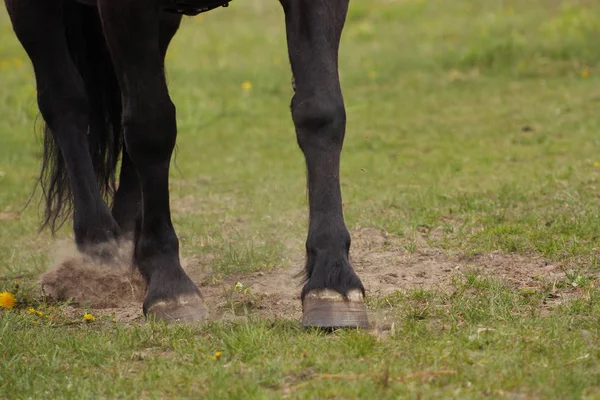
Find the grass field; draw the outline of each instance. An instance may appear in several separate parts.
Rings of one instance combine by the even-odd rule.
[[[525,2],[490,0],[352,0],[339,59],[349,125],[342,160],[342,184],[346,221],[352,233],[367,228],[385,233],[392,243],[385,250],[426,261],[433,248],[449,260],[480,260],[491,253],[513,260],[539,260],[560,270],[551,280],[541,276],[538,283],[523,285],[480,267],[443,277],[438,287],[408,287],[385,293],[370,291],[369,312],[375,317],[386,314],[386,329],[326,333],[302,330],[297,319],[266,316],[244,303],[227,305],[236,309],[236,319],[214,319],[202,327],[181,327],[119,322],[100,312],[43,303],[35,282],[50,265],[56,241],[71,237],[70,226],[63,227],[56,239],[39,230],[38,192],[29,207],[23,210],[35,183],[40,161],[40,140],[33,132],[37,114],[32,67],[14,36],[5,9],[0,12],[0,291],[12,291],[19,301],[13,310],[0,311],[0,398],[429,398],[600,399],[600,180],[600,3],[588,0],[534,0]],[[172,97],[178,108],[178,148],[171,181],[174,218],[183,257],[203,260],[217,282],[297,267],[307,225],[304,161],[296,143],[289,111],[291,89],[282,12],[276,0],[236,0],[229,8],[186,19],[169,52],[167,66]],[[84,310],[98,316],[94,322],[83,322]]]

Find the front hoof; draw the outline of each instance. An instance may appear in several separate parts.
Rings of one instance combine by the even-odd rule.
[[[183,323],[198,322],[204,320],[207,316],[207,311],[202,298],[199,294],[189,294],[187,295],[182,295],[174,299],[156,301],[149,306],[145,308],[144,313],[147,319],[159,320],[169,323]]]
[[[336,291],[329,289],[323,289],[321,290],[314,290],[306,294],[303,301],[303,312],[302,327],[309,327],[332,328],[368,328],[368,320],[364,301],[363,294],[360,290],[356,289],[349,291],[346,298]]]

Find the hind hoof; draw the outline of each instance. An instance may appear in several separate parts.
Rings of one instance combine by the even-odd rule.
[[[357,289],[349,291],[346,300],[339,292],[329,289],[311,291],[304,297],[303,304],[303,312],[302,327],[309,327],[332,328],[368,328],[368,320],[362,292]]]
[[[207,311],[201,296],[197,294],[181,295],[176,300],[160,300],[147,307],[145,313],[146,319],[160,320],[169,323],[186,323],[203,321],[207,316]]]

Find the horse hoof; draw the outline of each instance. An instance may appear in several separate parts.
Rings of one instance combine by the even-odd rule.
[[[303,302],[303,312],[302,327],[309,327],[332,328],[367,328],[368,324],[367,314],[362,292],[357,289],[349,291],[346,300],[339,292],[329,289],[315,290],[305,295]]]
[[[147,307],[145,314],[147,319],[159,320],[169,323],[183,323],[198,322],[204,320],[207,316],[207,311],[201,296],[197,294],[181,295],[174,300],[160,300]]]

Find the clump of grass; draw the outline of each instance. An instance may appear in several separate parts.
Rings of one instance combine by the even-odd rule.
[[[237,282],[231,287],[225,287],[226,295],[226,303],[222,306],[224,310],[231,312],[234,316],[247,315],[253,311],[262,308],[262,303],[264,299],[265,295],[252,293],[251,288],[246,286],[241,282]]]

